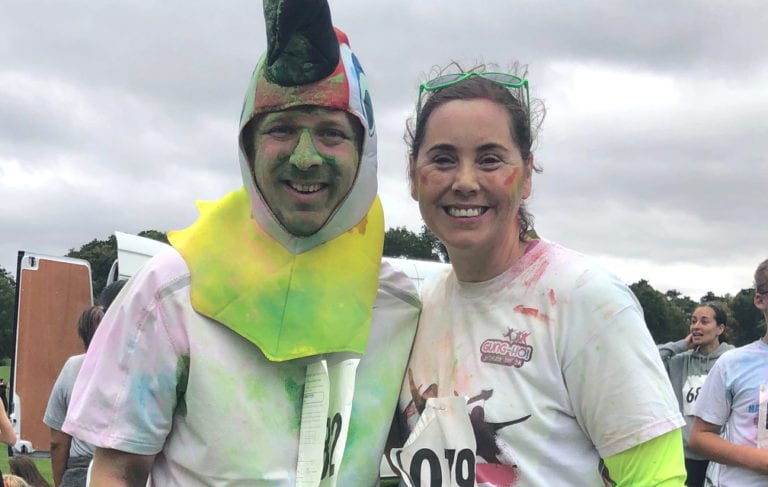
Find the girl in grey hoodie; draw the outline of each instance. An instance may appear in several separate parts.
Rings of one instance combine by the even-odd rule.
[[[668,373],[686,423],[683,429],[685,461],[688,478],[686,485],[698,487],[703,486],[708,460],[690,450],[688,444],[690,429],[694,419],[693,406],[706,377],[714,363],[725,352],[735,347],[727,343],[721,343],[720,338],[724,331],[727,323],[727,313],[722,303],[709,302],[701,305],[695,309],[691,316],[690,327],[690,334],[681,340],[660,345],[659,351]]]

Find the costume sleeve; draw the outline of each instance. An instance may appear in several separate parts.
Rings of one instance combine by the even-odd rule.
[[[727,357],[722,357],[715,364],[709,372],[693,408],[694,415],[699,417],[709,423],[717,425],[722,425],[726,424],[731,412],[733,398],[730,390],[728,389],[726,373]]]
[[[69,409],[63,431],[98,447],[114,449],[134,454],[151,455],[160,451],[170,430],[177,401],[179,378],[186,375],[189,346],[179,329],[183,328],[178,321],[185,319],[174,304],[172,286],[162,286],[163,282],[173,282],[164,268],[153,259],[129,282],[120,297],[111,306],[97,330],[75,384]]]
[[[582,321],[578,326],[587,328],[581,344],[574,343],[566,344],[565,350],[574,349],[564,356],[563,372],[576,419],[588,435],[603,459],[631,448],[682,426],[684,422],[675,396],[657,350],[644,321],[641,308],[629,289],[615,277],[609,275],[592,279],[577,290],[572,297],[573,306],[567,311]]]
[[[677,429],[643,443],[630,449],[604,459],[610,477],[617,487],[632,486],[665,487],[683,487],[686,477],[681,430]]]

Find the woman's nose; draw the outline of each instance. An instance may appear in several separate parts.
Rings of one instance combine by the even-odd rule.
[[[476,171],[474,164],[465,164],[459,163],[452,186],[453,191],[461,193],[469,193],[476,192],[479,188]]]

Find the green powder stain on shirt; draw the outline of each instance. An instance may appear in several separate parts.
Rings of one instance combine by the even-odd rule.
[[[294,414],[291,416],[296,420],[290,426],[294,431],[298,431],[300,427],[301,410],[303,401],[304,385],[291,378],[287,378],[284,382],[284,386],[288,402],[294,406]]]
[[[189,376],[190,358],[188,354],[177,357],[177,368],[176,395],[177,399],[176,414],[182,417],[186,417],[187,409],[185,395],[187,388]]]

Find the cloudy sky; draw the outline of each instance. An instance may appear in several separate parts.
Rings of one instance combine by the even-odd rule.
[[[548,0],[337,0],[330,3],[335,24],[346,32],[369,77],[379,131],[379,181],[388,227],[421,228],[416,204],[409,199],[405,178],[404,122],[413,110],[419,84],[438,66],[455,59],[465,64],[483,61],[506,67],[517,61],[527,64],[533,97],[542,100],[547,111],[535,155],[544,172],[535,176],[531,206],[540,235],[595,257],[630,283],[644,277],[658,290],[678,289],[696,300],[709,289],[721,295],[752,286],[751,272],[768,254],[768,35],[768,11],[759,0],[617,1],[556,2]],[[194,199],[216,199],[240,185],[236,146],[237,120],[249,74],[266,45],[261,1],[3,0],[0,15],[0,265],[14,274],[19,249],[58,256],[95,238],[104,239],[115,231],[167,230],[186,227],[195,217]]]

